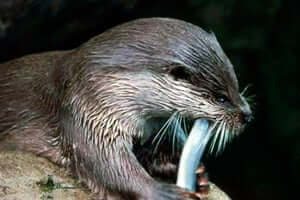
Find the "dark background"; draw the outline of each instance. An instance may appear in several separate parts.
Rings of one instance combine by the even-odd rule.
[[[9,27],[0,29],[0,62],[31,53],[60,49],[68,49],[76,47],[91,37],[100,33],[107,29],[120,23],[136,18],[156,16],[179,18],[193,23],[205,29],[214,31],[219,41],[234,65],[242,88],[251,83],[248,94],[255,94],[255,119],[249,126],[246,131],[230,144],[221,156],[207,158],[207,165],[211,180],[221,187],[235,200],[298,199],[292,195],[298,192],[300,177],[300,126],[299,118],[300,114],[299,98],[299,61],[296,54],[299,44],[300,28],[299,8],[296,1],[286,0],[184,0],[180,1],[168,0],[110,0],[9,0],[12,4],[5,4],[0,0],[0,20],[11,22]]]

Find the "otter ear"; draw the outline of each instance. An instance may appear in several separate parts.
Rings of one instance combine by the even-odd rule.
[[[189,81],[191,77],[191,75],[187,68],[186,67],[179,65],[168,65],[170,66],[163,67],[164,72],[165,72],[172,76],[176,79],[180,79]]]

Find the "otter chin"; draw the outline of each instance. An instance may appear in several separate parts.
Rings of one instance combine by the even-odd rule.
[[[180,20],[164,18],[150,18],[135,20],[115,27],[93,38],[74,50],[52,52],[30,55],[0,64],[0,149],[18,149],[35,153],[71,170],[95,192],[105,199],[115,195],[122,199],[176,200],[187,199],[192,192],[176,186],[174,182],[182,149],[194,122],[200,119],[209,121],[212,149],[221,150],[232,137],[239,134],[252,117],[250,106],[240,92],[237,79],[232,65],[222,49],[213,33],[209,33],[194,25]],[[168,184],[159,180],[172,179]]]

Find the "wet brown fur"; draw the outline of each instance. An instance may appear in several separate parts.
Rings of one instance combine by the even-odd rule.
[[[0,65],[0,149],[20,149],[33,152],[61,165],[67,166],[94,191],[107,198],[108,193],[118,194],[124,199],[179,199],[183,199],[184,191],[171,184],[165,184],[155,181],[138,160],[133,149],[143,138],[152,136],[154,128],[147,122],[156,117],[168,118],[175,112],[189,119],[205,118],[215,122],[227,121],[225,125],[236,132],[245,124],[244,115],[250,116],[250,108],[239,92],[238,83],[232,65],[217,42],[215,36],[191,24],[173,19],[152,18],[138,20],[118,26],[92,39],[78,48],[70,51],[52,52],[26,56]],[[162,162],[158,170],[162,173],[176,170],[173,165],[164,169],[166,165]],[[226,98],[224,102],[219,102],[220,97]],[[168,155],[161,156],[168,159]]]

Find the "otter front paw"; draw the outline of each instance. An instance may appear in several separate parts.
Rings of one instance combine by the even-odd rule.
[[[166,184],[158,183],[160,184],[156,185],[156,191],[152,191],[154,192],[149,196],[152,196],[148,199],[162,200],[193,200],[200,199],[198,193],[194,193],[182,188],[177,186],[173,184]]]
[[[196,183],[196,192],[201,200],[201,198],[206,198],[208,195],[210,189],[209,182],[208,173],[207,173],[204,165],[200,165],[196,171],[196,178],[197,182]]]
[[[197,178],[196,179],[196,192],[189,192],[185,194],[187,198],[200,199],[204,199],[208,197],[209,191],[210,189],[208,175],[205,169],[205,166],[201,164],[196,171],[195,174]]]

